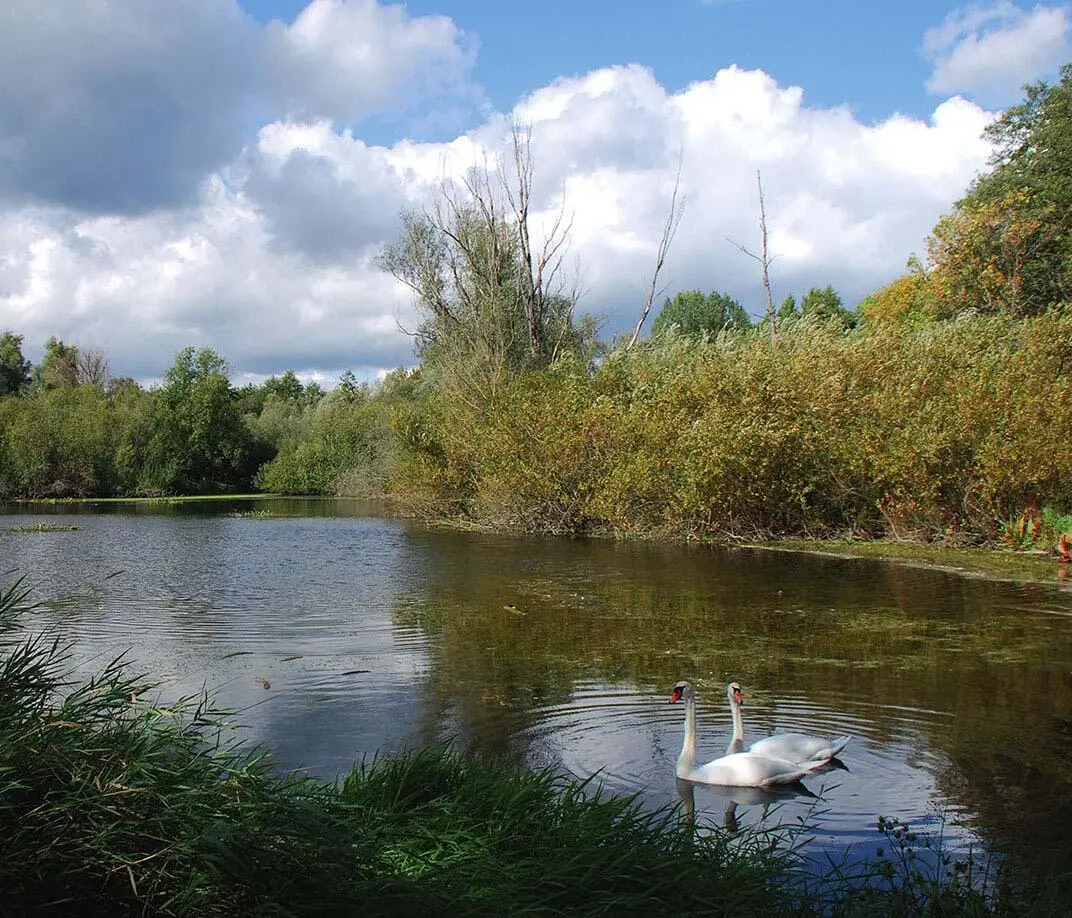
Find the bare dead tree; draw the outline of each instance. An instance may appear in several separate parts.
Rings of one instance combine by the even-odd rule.
[[[558,208],[545,234],[542,246],[537,251],[533,245],[529,220],[533,183],[533,168],[531,152],[531,127],[514,122],[511,129],[513,174],[509,176],[500,169],[500,180],[511,208],[518,235],[523,275],[525,306],[529,329],[529,341],[533,359],[537,360],[547,352],[548,317],[551,297],[564,297],[568,300],[567,324],[571,319],[576,300],[575,289],[567,292],[560,278],[573,221],[572,214],[567,217],[565,194],[563,190]]]
[[[79,347],[77,351],[77,379],[79,384],[90,384],[103,390],[110,380],[109,363],[106,352],[101,347]]]
[[[776,317],[769,276],[769,266],[777,256],[769,256],[768,251],[768,235],[765,214],[765,202],[761,177],[761,172],[757,169],[757,181],[759,194],[760,214],[761,246],[761,254],[756,254],[743,245],[727,236],[726,239],[743,253],[760,263],[762,268],[762,277],[767,303],[767,318],[769,322],[771,341],[777,340]]]
[[[684,201],[679,199],[680,181],[683,156],[683,151],[680,155],[668,215],[656,254],[656,261],[646,301],[627,348],[631,348],[636,344],[656,296],[663,292],[657,288],[658,279],[666,260],[683,213]]]

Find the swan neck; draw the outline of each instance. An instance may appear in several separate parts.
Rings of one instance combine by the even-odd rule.
[[[738,751],[743,746],[744,738],[743,720],[739,703],[735,698],[731,700],[731,709],[733,725],[733,734],[731,744],[731,751]]]
[[[685,726],[684,739],[677,766],[677,776],[682,777],[688,777],[695,770],[696,760],[696,719],[694,694],[690,691],[685,694]]]

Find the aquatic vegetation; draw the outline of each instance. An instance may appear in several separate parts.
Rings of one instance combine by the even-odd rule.
[[[80,527],[73,525],[65,525],[39,522],[35,524],[32,524],[8,527],[8,532],[19,533],[42,533],[61,532],[78,531]]]

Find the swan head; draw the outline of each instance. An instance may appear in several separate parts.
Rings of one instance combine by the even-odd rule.
[[[676,684],[670,697],[667,702],[672,704],[677,702],[683,698],[689,698],[692,694],[692,688],[690,683],[686,681],[681,681]]]
[[[733,704],[739,705],[743,704],[743,697],[741,688],[737,682],[731,682],[727,687],[727,697],[732,706]]]

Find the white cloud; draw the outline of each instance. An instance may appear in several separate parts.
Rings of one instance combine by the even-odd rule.
[[[439,93],[471,92],[465,77],[475,58],[476,46],[449,18],[438,14],[412,18],[401,5],[382,6],[374,0],[312,0],[288,27],[274,23],[267,33],[272,86],[290,116],[321,116],[346,123],[368,111],[400,102],[404,88],[419,82],[425,87],[436,86]]]
[[[1069,30],[1071,25],[1068,7],[1039,5],[1029,12],[1021,9],[1008,0],[999,0],[987,6],[970,6],[951,12],[943,24],[928,30],[924,36],[923,52],[935,66],[926,88],[936,94],[965,93],[992,103],[1004,104],[1016,100],[1024,84],[1051,74],[1070,57]]]
[[[476,129],[447,143],[400,142],[388,148],[371,145],[322,116],[273,120],[215,167],[200,159],[196,197],[184,207],[145,207],[141,213],[91,213],[61,202],[25,201],[0,208],[0,326],[24,334],[31,357],[49,335],[107,349],[114,372],[141,378],[159,376],[182,346],[212,346],[242,374],[267,374],[288,368],[329,377],[348,367],[371,374],[410,359],[411,341],[397,329],[396,318],[413,327],[408,295],[375,267],[377,249],[396,232],[399,207],[424,200],[438,180],[505,149],[507,114],[496,114]],[[730,292],[758,314],[762,296],[756,265],[724,240],[727,235],[751,247],[757,243],[756,169],[762,170],[773,251],[780,253],[772,277],[777,297],[832,283],[850,302],[893,277],[988,157],[980,134],[991,115],[960,97],[941,103],[927,122],[896,116],[876,124],[860,123],[847,108],[809,108],[800,88],[780,86],[765,73],[731,68],[673,93],[643,67],[606,68],[541,88],[522,100],[512,114],[533,124],[537,223],[556,210],[563,190],[575,217],[572,250],[584,265],[585,309],[608,318],[608,331],[625,330],[635,322],[649,279],[680,156],[686,209],[664,276],[672,291],[694,287]],[[322,3],[320,15],[376,15],[368,3],[346,7]],[[455,45],[457,35],[434,23],[429,33]],[[121,133],[112,116],[102,107],[103,131]]]

